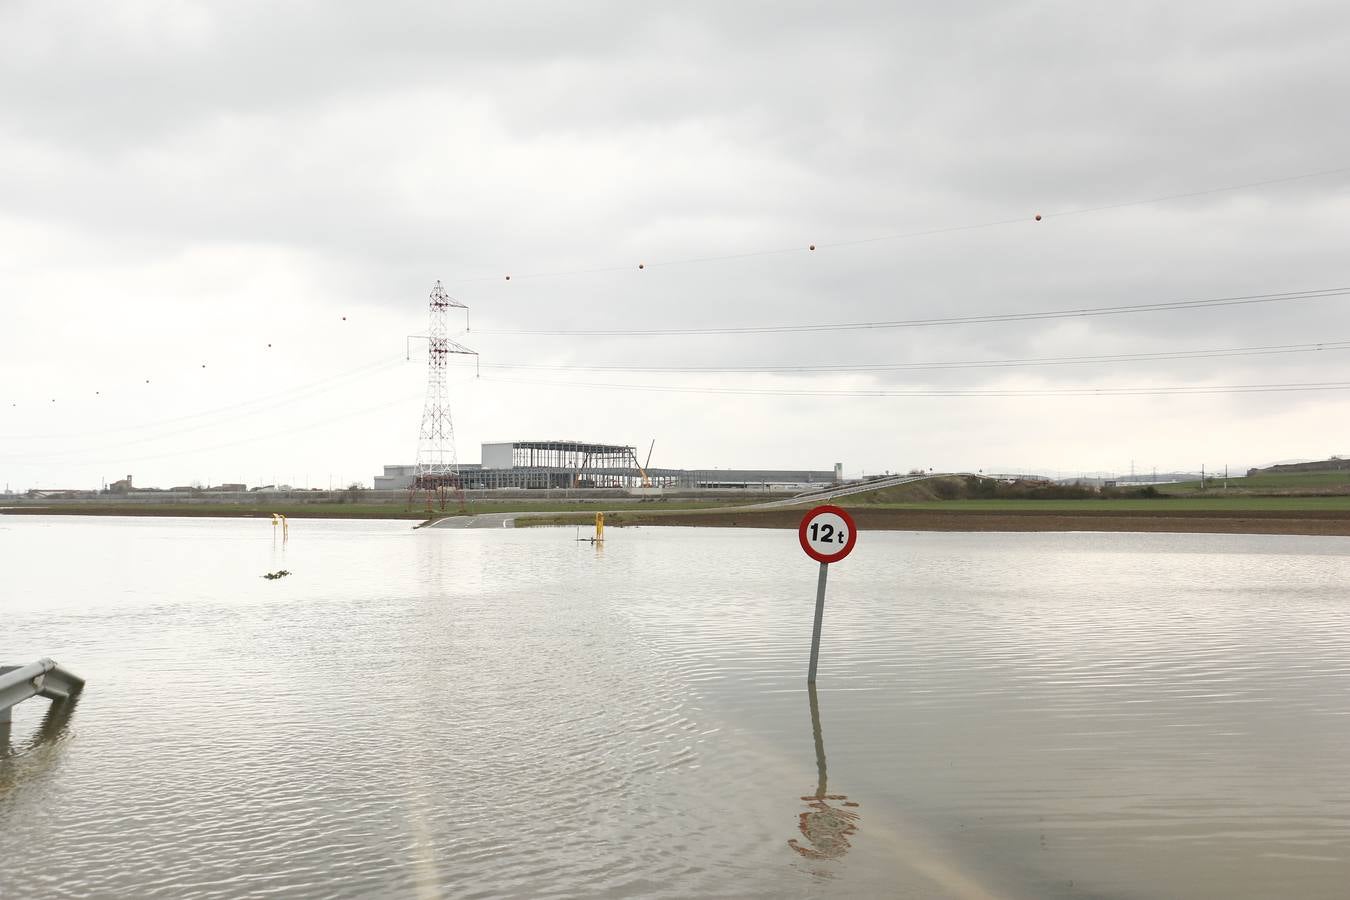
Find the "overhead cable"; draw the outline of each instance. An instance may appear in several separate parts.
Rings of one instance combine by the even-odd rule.
[[[1350,294],[1350,287],[1341,287],[1263,294],[1254,294],[1192,300],[1180,300],[1138,304],[1033,311],[1016,313],[995,313],[964,316],[850,322],[648,329],[481,329],[479,334],[557,336],[579,337],[598,336],[652,337],[756,334],[773,333],[811,333],[835,331],[874,330],[999,323],[1097,317],[1156,312],[1304,301],[1340,297]]]
[[[1128,387],[1082,387],[1031,389],[951,389],[933,388],[911,389],[799,389],[671,386],[517,379],[483,378],[485,382],[502,384],[541,385],[559,388],[576,388],[713,395],[816,397],[1002,397],[1107,396],[1194,395],[1320,391],[1350,390],[1350,381],[1231,385],[1176,385]]]
[[[1088,356],[1036,357],[1006,359],[857,364],[722,366],[612,365],[525,363],[483,363],[481,368],[508,370],[694,374],[778,373],[785,374],[953,370],[994,368],[1167,361],[1281,355],[1350,350],[1350,341],[1326,341],[1317,343],[1195,350],[1185,350]]]
[[[267,410],[289,405],[345,386],[338,383],[360,376],[367,377],[404,364],[404,358],[387,357],[311,382],[259,397],[230,404],[163,419],[96,429],[100,433],[111,433],[127,431],[138,432],[139,436],[123,443],[133,444],[218,425],[222,422],[254,415]],[[80,437],[87,438],[92,431],[87,428],[80,431],[34,435],[6,435],[10,438],[32,440]],[[205,420],[198,423],[147,437],[145,431],[194,420]],[[72,395],[65,395],[65,399],[70,400]]]

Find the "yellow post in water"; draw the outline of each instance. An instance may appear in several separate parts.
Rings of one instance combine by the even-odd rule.
[[[595,542],[603,542],[604,538],[604,512],[597,512],[595,520]]]

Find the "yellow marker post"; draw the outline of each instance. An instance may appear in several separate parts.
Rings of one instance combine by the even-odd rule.
[[[604,538],[604,512],[597,512],[595,520],[595,542],[603,542]]]

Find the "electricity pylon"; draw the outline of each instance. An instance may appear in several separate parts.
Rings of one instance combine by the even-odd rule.
[[[452,308],[468,309],[467,305],[449,296],[438,279],[429,297],[428,368],[428,383],[420,431],[415,471],[409,501],[419,492],[424,494],[428,510],[432,507],[434,497],[438,498],[442,509],[446,506],[447,491],[453,490],[463,498],[454,440],[454,431],[447,385],[447,372],[450,355],[478,355],[474,351],[449,338],[448,311]]]

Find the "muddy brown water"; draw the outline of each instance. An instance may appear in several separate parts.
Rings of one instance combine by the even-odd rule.
[[[650,527],[609,531],[603,548],[575,542],[573,529],[413,530],[408,522],[292,521],[288,544],[275,544],[267,521],[34,517],[0,520],[0,663],[51,656],[89,680],[74,709],[24,702],[0,748],[0,897],[664,896],[669,897],[1344,897],[1350,866],[1350,538],[1265,535],[862,533],[854,555],[831,569],[816,702],[804,688],[816,573],[789,531]]]

